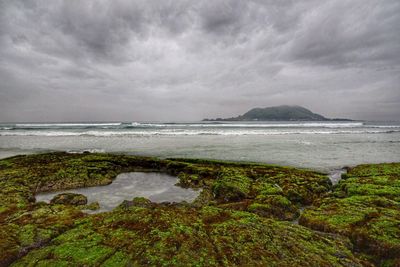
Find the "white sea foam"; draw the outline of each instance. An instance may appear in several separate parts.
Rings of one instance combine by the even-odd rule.
[[[67,150],[67,153],[74,154],[81,154],[86,152],[93,153],[103,153],[107,152],[103,149],[85,149],[81,150]]]
[[[15,124],[16,127],[36,127],[40,128],[51,127],[84,127],[109,126],[119,126],[123,123],[27,123],[23,124]]]
[[[363,126],[363,122],[347,123],[328,123],[314,122],[316,123],[310,122],[312,123],[270,123],[266,124],[262,123],[261,124],[257,123],[258,124],[252,123],[245,123],[237,124],[239,123],[225,124],[189,124],[188,127],[214,127],[219,128],[217,127],[238,128],[294,128],[307,128],[312,127],[325,128],[340,128],[359,127]]]
[[[362,122],[331,122],[289,122],[285,123],[273,122],[245,122],[241,123],[231,122],[220,122],[198,123],[138,123],[140,122],[124,123],[119,122],[117,123],[20,123],[13,125],[6,125],[0,126],[0,131],[13,130],[32,130],[61,129],[65,130],[70,129],[70,130],[86,128],[95,129],[152,129],[150,128],[159,129],[215,129],[219,128],[224,129],[231,129],[235,128],[242,129],[264,129],[285,128],[289,129],[294,128],[313,128],[311,129],[320,128],[334,129],[351,128],[363,128],[392,129],[400,128],[400,125],[367,125]]]
[[[330,121],[325,122],[229,122],[185,123],[142,123],[138,122],[124,123],[25,123],[12,125],[8,124],[0,125],[0,136],[97,136],[101,137],[124,136],[172,136],[195,135],[221,135],[225,136],[238,135],[278,135],[301,134],[363,134],[386,133],[400,132],[400,125],[367,125],[362,122]]]
[[[400,128],[400,125],[368,125],[365,127],[372,128]]]
[[[307,128],[311,127],[326,128],[346,128],[361,127],[364,125],[363,122],[306,122],[302,123],[297,122],[289,123],[273,123],[275,122],[267,123],[233,123],[229,122],[221,123],[173,123],[169,124],[167,123],[163,124],[157,123],[141,123],[135,122],[130,125],[136,127],[157,127],[170,128],[183,127],[206,128]]]
[[[194,130],[192,129],[172,129],[150,130],[115,131],[105,130],[95,131],[97,130],[89,131],[58,131],[30,130],[20,131],[16,130],[10,131],[0,131],[0,136],[96,136],[100,137],[119,136],[170,136],[193,135],[222,135],[226,136],[237,135],[278,135],[301,134],[366,134],[387,133],[400,132],[400,130],[387,129],[373,130],[365,128],[367,129],[351,129],[347,130],[333,129],[295,130],[297,129],[289,130],[265,129],[211,129],[213,130],[201,129]]]
[[[343,128],[362,127],[364,122],[308,122],[278,123],[270,122],[272,123],[233,123],[229,122],[213,123],[145,123],[133,122],[131,123],[61,123],[29,123],[15,124],[15,128],[56,128],[60,127],[64,128],[85,127],[97,127],[102,128],[121,127],[155,127],[170,128],[183,127],[206,128],[306,128],[310,127],[327,128]],[[8,126],[0,129],[12,129],[12,127]],[[387,127],[385,126],[370,126],[373,127]],[[393,127],[399,127],[398,125]]]

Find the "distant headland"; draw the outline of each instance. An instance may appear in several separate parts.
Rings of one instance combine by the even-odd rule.
[[[319,114],[314,113],[306,108],[299,106],[280,105],[282,106],[277,106],[262,108],[254,108],[243,114],[236,117],[228,118],[204,119],[202,121],[353,121],[350,119],[338,118],[330,119],[332,118],[327,118]]]

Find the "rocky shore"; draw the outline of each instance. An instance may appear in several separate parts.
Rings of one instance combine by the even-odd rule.
[[[62,152],[12,157],[0,161],[0,266],[274,266],[400,266],[400,163],[361,165],[349,169],[337,185],[333,186],[326,175],[315,171],[255,163],[243,163],[190,159],[164,159],[123,155],[90,153],[72,154]],[[151,171],[167,173],[179,177],[179,186],[203,189],[194,203],[153,203],[143,197],[125,201],[117,208],[109,212],[90,214],[81,211],[88,207],[85,196],[60,194],[51,203],[35,202],[35,194],[66,189],[110,184],[118,174],[132,171]]]

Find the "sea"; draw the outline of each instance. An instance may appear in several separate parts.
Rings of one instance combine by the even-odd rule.
[[[290,121],[256,122],[181,122],[177,123],[145,122],[116,122],[44,123],[0,123],[0,159],[21,154],[43,153],[53,151],[66,151],[72,153],[80,153],[86,151],[103,153],[107,152],[160,157],[165,158],[175,157],[215,159],[250,162],[258,162],[305,168],[326,172],[365,163],[400,162],[400,122],[347,121],[301,122]]]

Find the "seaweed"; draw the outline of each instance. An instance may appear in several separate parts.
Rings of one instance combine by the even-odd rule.
[[[400,163],[395,163],[385,164],[376,164],[360,165],[350,169],[344,179],[339,182],[331,196],[320,200],[318,203],[304,211],[299,221],[300,224],[316,230],[340,234],[349,237],[357,250],[372,256],[372,261],[379,265],[385,262],[384,266],[397,266],[400,256],[400,194]]]
[[[345,178],[333,189],[327,175],[313,171],[265,164],[195,159],[164,159],[114,154],[91,153],[73,154],[58,152],[14,157],[0,160],[0,245],[0,266],[178,266],[261,266],[303,266],[312,264],[316,266],[368,266],[374,264],[385,266],[396,266],[399,262],[399,174],[400,164],[363,165],[351,168]],[[86,214],[81,210],[98,208],[98,203],[86,204],[84,196],[61,195],[62,201],[53,201],[49,204],[35,201],[36,193],[110,184],[120,172],[155,171],[178,176],[180,186],[202,189],[199,197],[192,203],[153,203],[147,199],[139,198],[124,201],[120,206],[109,212],[94,214]],[[291,223],[306,205],[311,205],[302,212],[298,225]]]

